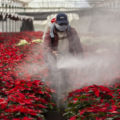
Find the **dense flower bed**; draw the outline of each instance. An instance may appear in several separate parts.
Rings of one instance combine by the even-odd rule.
[[[119,120],[120,118],[120,86],[119,84],[111,87],[100,86],[94,85],[86,87],[84,87],[80,89],[78,89],[70,93],[67,99],[67,106],[66,113],[64,115],[70,120],[106,120],[106,118],[112,118],[112,120]]]
[[[0,86],[0,119],[3,120],[44,120],[44,115],[42,115],[48,111],[48,110],[53,108],[54,105],[51,97],[52,91],[46,84],[42,82],[42,79],[43,75],[46,75],[46,70],[41,71],[38,68],[36,74],[31,74],[28,69],[23,69],[28,65],[29,65],[33,63],[33,62],[38,64],[36,65],[40,65],[44,64],[43,57],[41,49],[39,49],[39,52],[35,55],[33,55],[34,49],[36,46],[40,48],[40,43],[33,43],[32,40],[35,39],[41,39],[43,33],[41,32],[27,32],[23,33],[15,33],[9,34],[5,33],[0,35]],[[26,39],[29,43],[30,44],[20,46],[16,46],[16,44],[22,39]],[[33,51],[31,51],[31,48],[33,48]],[[33,70],[35,69],[34,67]]]
[[[44,79],[47,75],[48,69],[44,66],[43,53],[44,52],[41,45],[41,40],[43,33],[41,32],[23,32],[19,33],[0,33],[0,90],[0,119],[3,120],[45,120],[44,113],[54,108],[54,104],[52,101],[52,96],[53,90],[49,88],[44,81]],[[69,120],[105,120],[109,119],[114,120],[120,120],[120,83],[112,86],[108,86],[94,85],[86,87],[81,88],[69,93],[68,97],[66,101],[67,107],[65,111],[64,116]]]
[[[19,33],[0,33],[0,43],[4,43],[4,45],[9,46],[9,45],[13,46],[17,43],[22,39],[24,39],[29,42],[32,40],[37,39],[41,39],[43,34],[43,32],[19,32],[21,33],[17,32]]]

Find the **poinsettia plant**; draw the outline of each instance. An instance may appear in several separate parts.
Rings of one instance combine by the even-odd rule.
[[[47,74],[45,69],[44,71],[37,69],[37,74],[32,74],[24,68],[26,66],[35,63],[37,63],[37,65],[42,66],[42,64],[44,64],[43,56],[41,51],[41,49],[39,53],[34,56],[32,56],[33,52],[36,52],[29,49],[36,47],[39,43],[39,47],[40,47],[40,43],[38,42],[34,43],[32,38],[37,38],[37,39],[42,37],[42,33],[40,32],[34,33],[36,32],[27,32],[25,33],[16,33],[11,35],[11,36],[5,33],[1,34],[0,41],[1,41],[0,46],[0,97],[0,119],[3,120],[44,120],[44,113],[46,113],[49,109],[53,109],[54,104],[52,100],[52,96],[53,90],[48,87],[42,79],[42,73]],[[28,43],[31,43],[20,46],[15,45],[22,39],[25,38],[29,37]]]
[[[70,120],[105,120],[106,118],[110,118],[115,120],[119,120],[120,118],[120,102],[119,97],[120,85],[116,86],[116,87],[114,86],[110,87],[98,85],[91,85],[93,86],[84,87],[80,89],[78,89],[70,93],[67,99],[67,107],[65,111],[66,111],[64,115],[65,116]]]

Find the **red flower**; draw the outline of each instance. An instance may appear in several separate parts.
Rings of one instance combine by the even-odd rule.
[[[75,104],[78,100],[78,98],[73,98],[73,101],[71,101]]]
[[[41,108],[47,108],[47,107],[41,104],[37,105]]]
[[[118,113],[117,108],[117,106],[116,105],[112,105],[110,110],[108,110],[112,113]]]
[[[32,120],[32,118],[25,117],[21,120]]]
[[[95,94],[98,98],[100,94],[100,93],[98,89],[95,89]]]
[[[22,120],[18,118],[17,118],[13,118],[13,120]]]
[[[74,116],[69,119],[70,120],[76,120],[76,116]]]
[[[79,110],[80,115],[83,115],[85,112],[84,108],[83,110]]]

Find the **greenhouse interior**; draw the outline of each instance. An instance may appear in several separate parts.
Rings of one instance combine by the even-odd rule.
[[[0,0],[0,120],[120,120],[120,64],[119,60],[120,52],[119,54],[120,46],[120,0]]]

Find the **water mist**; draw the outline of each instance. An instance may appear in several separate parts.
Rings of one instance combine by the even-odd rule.
[[[114,11],[114,9],[111,13],[111,9],[103,9],[91,8],[91,9],[80,11],[80,16],[79,20],[75,21],[71,21],[72,26],[75,27],[80,36],[82,45],[84,51],[82,57],[80,56],[74,56],[68,55],[60,57],[59,58],[59,54],[57,58],[57,63],[53,56],[51,56],[48,52],[49,60],[49,65],[51,76],[49,79],[51,82],[52,86],[56,89],[57,93],[57,103],[61,99],[63,99],[68,93],[69,92],[75,89],[95,84],[100,85],[110,85],[114,83],[116,78],[119,77],[120,73],[120,64],[119,60],[120,40],[118,35],[119,33],[118,28],[119,30],[119,21],[118,12]]]

